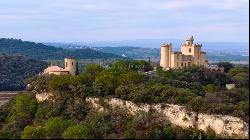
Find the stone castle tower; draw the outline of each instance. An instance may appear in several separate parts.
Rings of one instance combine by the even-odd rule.
[[[172,49],[172,44],[166,43],[161,45],[161,52],[160,57],[161,55],[160,62],[160,66],[164,68],[164,69],[175,68],[180,68],[193,65],[202,66],[207,67],[207,60],[205,60],[205,55],[206,53],[201,51],[202,44],[196,44],[195,45],[193,36],[190,36],[186,41],[186,42],[181,45],[181,52],[173,52]]]
[[[77,66],[78,68],[76,59],[70,58],[66,58],[64,59],[65,65],[65,70],[69,71],[69,74],[74,75],[76,75],[77,71]]]
[[[172,49],[172,44],[164,43],[165,44],[161,44],[160,61],[160,66],[164,67],[165,68],[170,67],[171,61],[170,61]]]

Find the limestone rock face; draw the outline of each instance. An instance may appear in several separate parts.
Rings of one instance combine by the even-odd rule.
[[[249,125],[241,119],[239,118],[226,115],[218,115],[214,114],[210,115],[201,113],[198,114],[194,112],[190,112],[186,110],[185,106],[174,105],[170,104],[151,104],[153,105],[145,104],[137,105],[134,103],[130,101],[124,101],[120,99],[114,98],[109,99],[111,100],[105,99],[106,100],[104,101],[112,107],[117,107],[125,109],[132,115],[136,113],[136,112],[143,111],[148,112],[150,108],[154,109],[159,113],[160,113],[168,120],[173,124],[179,126],[183,128],[193,127],[206,131],[208,127],[209,128],[213,129],[216,133],[217,134],[223,136],[228,136],[232,137],[233,136],[237,138],[248,138],[249,136],[248,129],[249,131]],[[87,98],[86,100],[91,103],[94,107],[96,107],[101,108],[98,104],[99,99],[97,98]],[[98,109],[103,112],[103,107],[102,109]]]
[[[36,98],[38,102],[42,102],[49,99],[50,96],[53,96],[49,93],[45,92],[41,93],[37,93],[36,95]]]
[[[157,112],[161,114],[174,125],[179,126],[183,128],[193,127],[206,131],[208,127],[209,128],[213,129],[216,133],[217,134],[223,136],[228,136],[236,138],[248,138],[249,136],[249,124],[245,122],[241,119],[236,117],[234,117],[227,115],[206,114],[200,113],[198,114],[194,112],[190,112],[186,110],[185,106],[176,105],[168,104],[142,104],[138,105],[130,101],[125,101],[120,99],[114,98],[110,98],[112,99],[104,99],[104,102],[114,108],[117,107],[122,108],[127,110],[127,113],[134,115],[136,113],[142,111],[147,112],[151,109],[155,109]],[[91,104],[91,106],[95,109],[100,112],[104,111],[104,107],[100,104],[100,102],[99,98],[95,98],[89,97],[90,98],[86,98],[86,101]],[[41,93],[36,95],[37,100],[41,102],[45,100],[50,99],[49,98],[51,94],[47,93]]]

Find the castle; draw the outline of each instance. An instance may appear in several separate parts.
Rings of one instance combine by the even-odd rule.
[[[64,60],[65,68],[64,68],[57,66],[50,66],[44,70],[43,74],[48,74],[63,75],[76,75],[77,71],[77,63],[76,59],[70,58],[65,58]]]
[[[161,44],[160,61],[160,65],[163,69],[167,70],[171,68],[173,69],[177,68],[181,68],[190,66],[194,65],[206,67],[208,66],[208,62],[205,58],[206,53],[202,51],[201,50],[202,45],[200,44],[194,43],[194,40],[193,35],[186,40],[186,42],[181,45],[181,52],[178,52],[172,51],[172,45],[171,43],[167,43]]]

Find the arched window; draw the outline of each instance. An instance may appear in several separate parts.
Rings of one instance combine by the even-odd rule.
[[[73,61],[72,64],[73,66]]]
[[[189,53],[191,53],[191,48],[189,48]]]

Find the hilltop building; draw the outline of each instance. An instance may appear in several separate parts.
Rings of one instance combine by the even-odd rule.
[[[194,40],[193,35],[186,40],[186,42],[181,45],[181,52],[178,52],[172,51],[172,45],[171,43],[167,43],[161,44],[160,61],[160,65],[162,68],[167,70],[168,69],[173,68],[173,69],[177,68],[181,68],[190,66],[195,65],[205,67],[207,67],[208,63],[208,62],[205,57],[206,53],[206,52],[201,51],[201,49],[202,45],[200,44],[194,43]]]
[[[48,74],[63,75],[76,75],[77,69],[77,60],[72,58],[65,58],[64,60],[65,68],[64,68],[57,66],[50,66],[44,70],[43,74]]]

